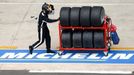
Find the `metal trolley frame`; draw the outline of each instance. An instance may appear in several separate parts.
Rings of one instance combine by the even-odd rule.
[[[107,55],[108,55],[109,50],[110,52],[111,44],[111,39],[110,35],[112,24],[112,23],[111,19],[107,16],[105,16],[103,26],[101,27],[79,27],[81,26],[77,27],[70,26],[64,27],[66,26],[61,26],[59,22],[59,36],[60,40],[59,38],[60,42],[60,46],[59,49],[61,52],[61,53],[65,50],[102,50],[106,56]],[[65,29],[78,29],[85,30],[83,29],[97,30],[103,30],[104,32],[104,38],[105,48],[63,48],[62,45],[62,39],[61,38],[62,34],[62,30]],[[107,20],[108,19],[110,20]]]

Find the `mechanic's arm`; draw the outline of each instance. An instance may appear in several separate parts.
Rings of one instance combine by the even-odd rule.
[[[60,18],[56,19],[51,19],[46,17],[45,20],[46,22],[50,23],[57,22],[59,19]]]

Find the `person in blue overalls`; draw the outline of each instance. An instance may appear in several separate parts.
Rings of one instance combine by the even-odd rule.
[[[32,54],[33,50],[40,46],[40,45],[44,43],[45,39],[46,41],[46,45],[47,53],[55,53],[55,52],[51,50],[51,39],[49,30],[47,26],[47,23],[51,23],[55,22],[59,20],[59,18],[57,19],[50,19],[48,16],[48,15],[53,13],[54,9],[54,6],[50,4],[44,3],[42,6],[42,10],[39,15],[38,24],[38,41],[37,41],[33,44],[29,46],[29,53]]]

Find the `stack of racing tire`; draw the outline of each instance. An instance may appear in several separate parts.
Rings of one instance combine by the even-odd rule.
[[[82,28],[84,29],[71,28],[73,29],[64,29],[63,28],[61,37],[62,47],[65,48],[105,48],[104,34],[104,30],[98,29],[99,30],[85,29],[84,28],[89,27],[103,27],[104,23],[105,11],[103,7],[101,6],[94,6],[92,7],[88,6],[84,6],[82,7],[62,7],[60,11],[60,25],[64,27],[84,27]]]

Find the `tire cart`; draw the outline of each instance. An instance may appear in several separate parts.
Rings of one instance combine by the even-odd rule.
[[[60,49],[60,55],[62,55],[64,50],[103,50],[105,55],[107,56],[109,51],[110,51],[111,46],[111,42],[112,40],[114,45],[115,43],[115,45],[119,43],[119,38],[116,32],[116,26],[112,24],[112,22],[111,18],[106,15],[105,16],[105,11],[103,7],[101,6],[93,6],[95,7],[88,6],[84,6],[82,7],[62,7],[60,13],[59,33],[60,42],[60,46],[59,51]]]

